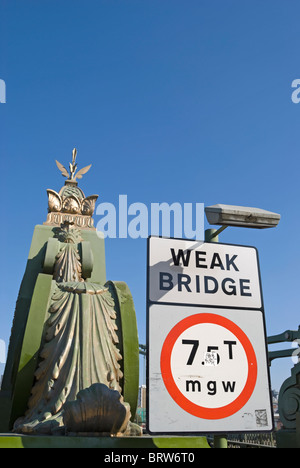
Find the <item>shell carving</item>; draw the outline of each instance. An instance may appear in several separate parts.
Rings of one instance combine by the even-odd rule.
[[[94,212],[95,208],[96,201],[99,197],[97,195],[93,195],[82,199],[82,200],[74,195],[72,195],[65,197],[62,196],[55,191],[50,189],[47,190],[48,196],[48,212],[59,212],[71,214],[81,214],[87,216],[92,216]]]
[[[49,189],[47,190],[48,196],[48,208],[49,212],[60,212],[62,209],[62,202],[61,197],[54,191]]]
[[[110,389],[105,385],[97,382],[90,387],[79,392],[75,401],[67,402],[64,406],[64,413],[63,418],[65,427],[68,432],[82,432],[87,433],[89,432],[115,434],[126,430],[131,415],[129,405],[122,402],[123,399],[118,391]]]

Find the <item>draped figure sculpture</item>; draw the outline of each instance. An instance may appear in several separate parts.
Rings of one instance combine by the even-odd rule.
[[[129,404],[123,400],[121,383],[123,376],[120,364],[122,357],[119,347],[118,328],[116,322],[116,309],[113,296],[107,287],[84,278],[82,272],[82,264],[79,247],[82,241],[81,230],[76,227],[73,217],[64,217],[64,223],[59,227],[55,227],[55,237],[59,242],[59,250],[55,257],[53,269],[53,283],[48,312],[44,327],[36,370],[26,413],[15,421],[13,429],[15,433],[36,434],[64,434],[68,432],[91,432],[105,434],[136,434],[141,430],[130,422],[131,413]],[[69,215],[79,214],[76,205],[85,207],[79,216],[89,216],[88,207],[91,200],[86,199],[74,180],[76,153],[73,152],[73,163],[70,177],[60,195],[48,189],[49,203],[48,224],[55,220],[49,216],[60,212]],[[95,209],[93,204],[91,212]]]

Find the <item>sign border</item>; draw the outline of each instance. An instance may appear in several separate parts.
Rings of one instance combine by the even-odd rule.
[[[205,313],[206,312],[192,315],[185,318],[179,322],[170,331],[164,343],[161,353],[161,368],[163,381],[167,390],[175,402],[185,411],[193,415],[203,419],[223,419],[232,415],[240,410],[247,402],[250,398],[254,390],[257,379],[257,361],[255,352],[250,341],[247,336],[240,327],[230,320],[220,315]],[[238,338],[242,345],[247,356],[248,368],[248,375],[244,388],[238,397],[229,404],[216,408],[207,408],[197,405],[189,400],[181,393],[176,384],[172,375],[171,366],[171,359],[172,349],[178,337],[188,328],[199,323],[211,323],[222,326],[232,332]],[[237,410],[236,405],[241,405]],[[217,417],[217,414],[222,416]]]

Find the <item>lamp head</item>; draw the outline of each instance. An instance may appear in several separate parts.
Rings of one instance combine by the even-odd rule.
[[[272,212],[257,208],[238,206],[219,204],[216,205],[205,207],[205,211],[208,223],[213,225],[232,226],[263,229],[266,228],[276,227],[280,220],[280,215]]]

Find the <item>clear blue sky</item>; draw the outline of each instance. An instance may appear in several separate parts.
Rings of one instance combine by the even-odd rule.
[[[186,202],[210,205],[221,203],[259,207],[280,213],[282,217],[278,228],[269,230],[229,229],[222,234],[220,241],[258,247],[260,258],[268,336],[299,327],[299,204],[300,106],[291,102],[292,80],[300,78],[299,35],[300,3],[293,0],[84,0],[0,0],[0,79],[5,80],[7,88],[6,104],[0,104],[1,212],[1,281],[0,338],[8,342],[18,290],[24,271],[34,226],[45,222],[47,213],[47,187],[59,191],[64,182],[55,165],[55,158],[68,165],[73,147],[78,148],[78,161],[81,166],[93,163],[93,168],[80,183],[87,196],[98,192],[100,200],[117,204],[119,194],[127,194],[129,203],[142,202],[149,206],[151,202]],[[135,301],[141,343],[145,342],[146,314],[146,239],[108,239],[106,243],[107,279],[127,281]],[[290,375],[291,360],[287,358],[272,364],[272,388],[279,390],[284,379]]]

